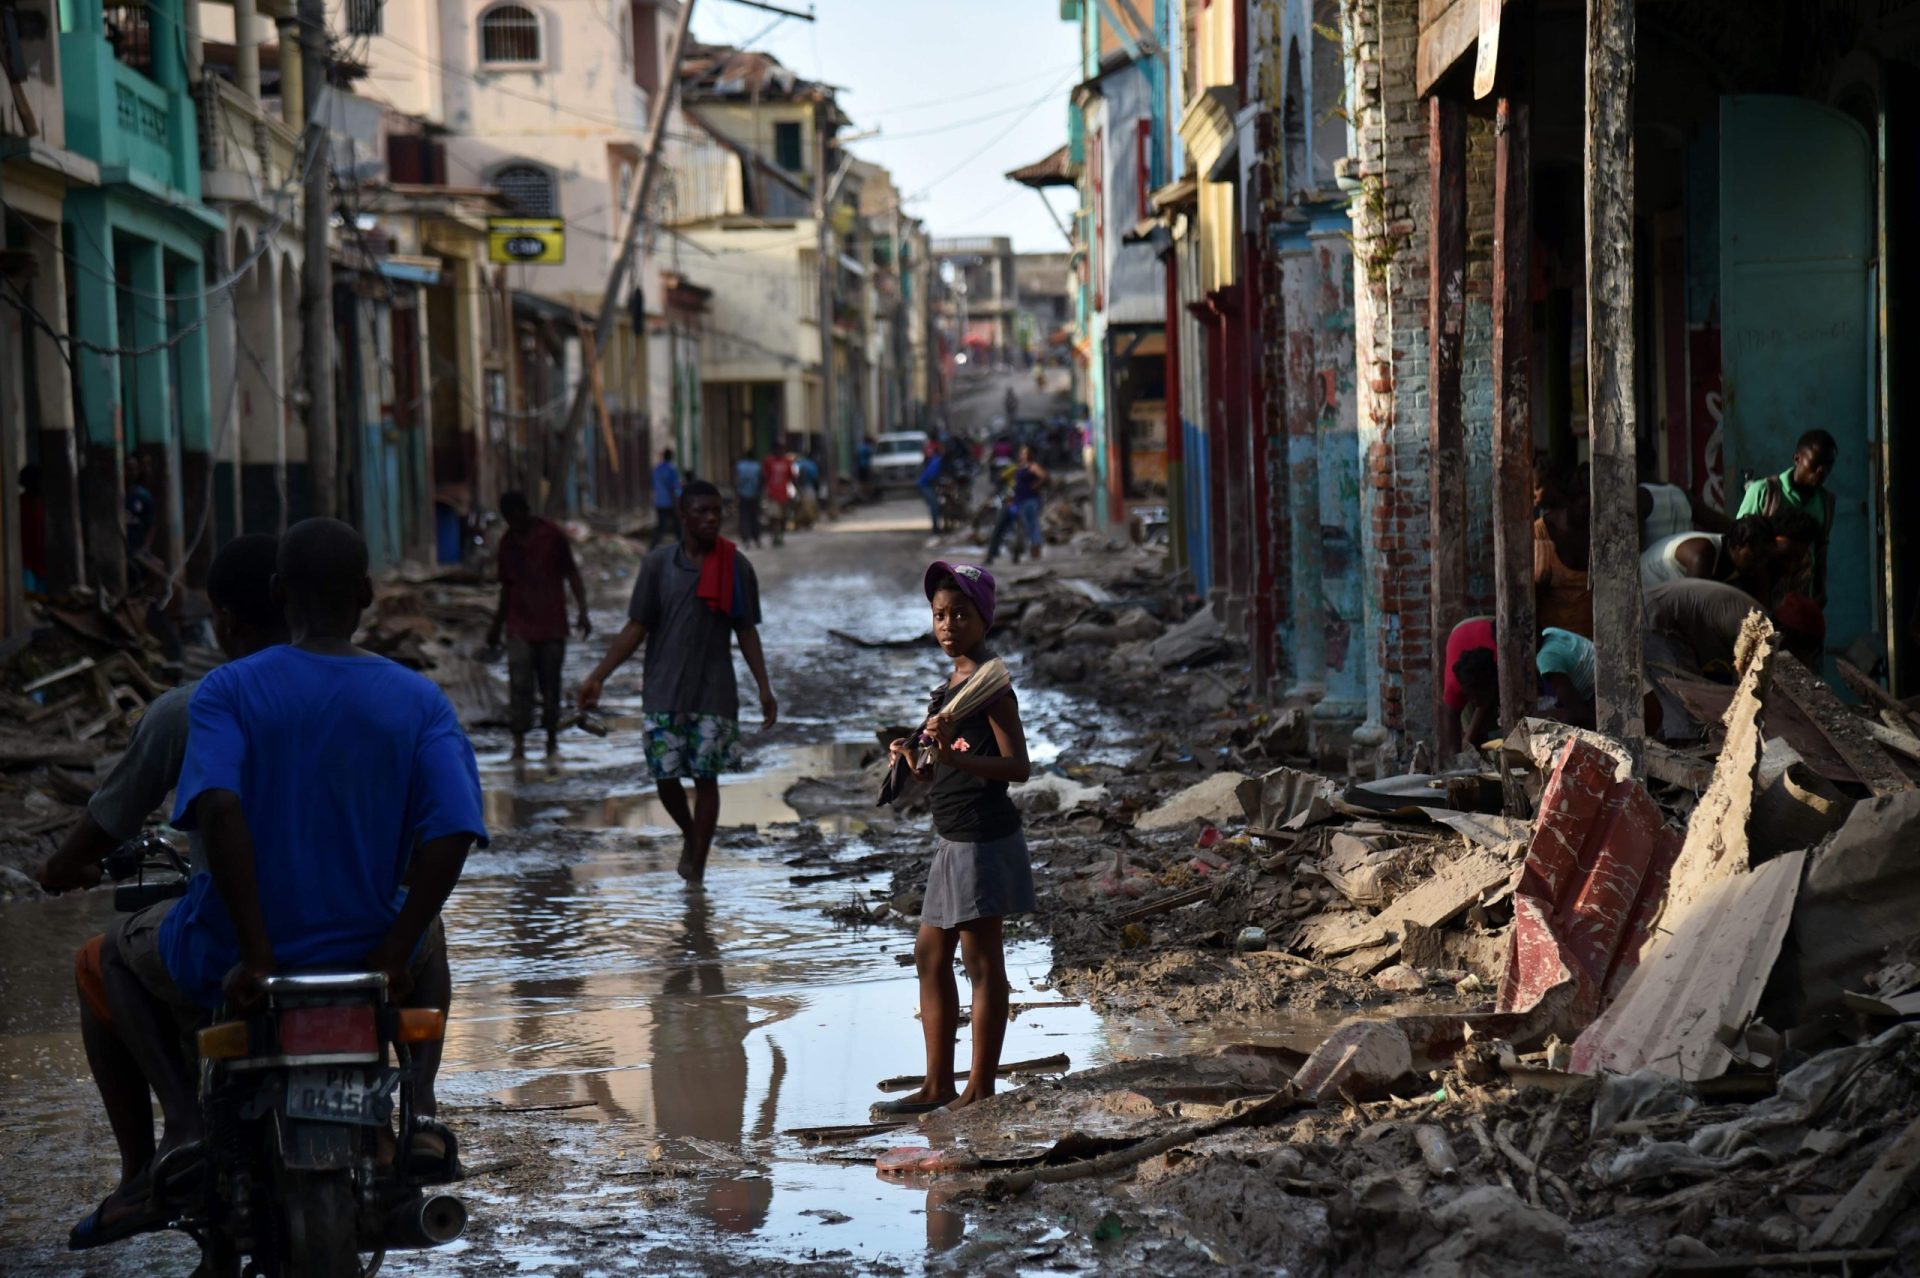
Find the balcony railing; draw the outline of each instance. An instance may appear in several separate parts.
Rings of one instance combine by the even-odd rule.
[[[260,102],[224,78],[208,72],[199,87],[201,163],[204,195],[208,198],[238,201],[263,201],[277,193],[283,193],[292,185],[300,148],[300,133],[267,111]]]
[[[180,186],[169,149],[171,107],[166,92],[135,70],[117,61],[108,61],[114,117],[119,129],[108,138],[109,155],[101,157],[109,163],[118,162],[167,186]]]

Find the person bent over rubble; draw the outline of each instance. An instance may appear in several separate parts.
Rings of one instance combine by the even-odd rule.
[[[1005,916],[1033,911],[1037,903],[1020,814],[1007,793],[1009,784],[1027,781],[1031,767],[1017,701],[1001,667],[984,645],[994,614],[995,586],[991,574],[975,565],[934,562],[923,578],[936,641],[953,663],[952,673],[932,695],[925,727],[919,735],[890,742],[889,754],[929,784],[936,842],[915,950],[927,1070],[922,1087],[902,1099],[875,1104],[875,1115],[894,1116],[963,1108],[994,1093],[1010,998],[1002,937]],[[956,1088],[954,1053],[959,1007],[952,961],[957,945],[972,988],[972,1064],[965,1090]]]
[[[1498,731],[1499,689],[1497,646],[1493,619],[1480,616],[1458,624],[1450,634],[1447,648],[1443,700],[1448,710],[1441,725],[1442,746],[1448,747],[1447,760],[1457,753],[1464,733],[1465,743],[1476,745]],[[1591,728],[1595,725],[1595,654],[1591,638],[1555,627],[1542,629],[1534,658],[1541,699],[1535,708],[1539,713],[1573,726]],[[1649,732],[1658,735],[1663,715],[1661,703],[1650,688],[1644,691],[1643,710]]]
[[[597,667],[580,686],[575,697],[583,710],[598,706],[606,680],[645,642],[642,708],[647,732],[646,757],[663,806],[685,838],[677,872],[691,885],[701,884],[719,814],[718,775],[739,765],[739,697],[732,655],[734,639],[756,680],[765,728],[774,726],[778,712],[757,630],[761,617],[757,579],[750,561],[720,533],[723,507],[719,489],[707,481],[694,480],[681,493],[680,543],[653,550],[643,560],[629,606],[629,619]],[[695,791],[691,807],[682,782],[691,780]]]
[[[1664,707],[1669,738],[1681,739],[1699,736],[1703,726],[1695,722],[1671,684],[1676,679],[1730,683],[1736,681],[1735,650],[1744,621],[1752,612],[1763,611],[1758,600],[1731,586],[1706,580],[1685,579],[1661,584],[1643,596],[1643,653],[1649,675]],[[1797,593],[1786,593],[1770,611],[1770,620],[1779,629],[1785,649],[1815,674],[1821,669],[1826,625],[1821,607],[1809,596]]]

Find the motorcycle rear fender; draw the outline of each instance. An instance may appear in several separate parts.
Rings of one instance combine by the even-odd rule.
[[[283,1165],[292,1170],[307,1171],[351,1170],[354,1162],[356,1127],[342,1124],[291,1119],[276,1109],[273,1114],[277,1144]]]

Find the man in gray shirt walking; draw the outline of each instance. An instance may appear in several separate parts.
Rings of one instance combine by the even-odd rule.
[[[652,550],[643,562],[629,606],[629,620],[576,695],[582,709],[598,705],[605,680],[644,643],[643,704],[649,768],[664,807],[685,837],[678,872],[691,884],[701,883],[719,813],[718,775],[739,766],[739,695],[733,661],[734,638],[757,683],[764,728],[775,724],[778,706],[769,682],[757,629],[760,619],[757,579],[748,559],[719,534],[723,507],[718,488],[704,480],[687,483],[680,496],[681,542]],[[682,780],[692,780],[695,794],[690,807]]]

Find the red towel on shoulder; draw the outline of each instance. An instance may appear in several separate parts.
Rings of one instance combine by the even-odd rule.
[[[735,561],[737,550],[736,544],[723,537],[717,537],[713,550],[705,557],[696,589],[696,597],[705,603],[713,611],[726,615],[732,615],[735,590]]]

